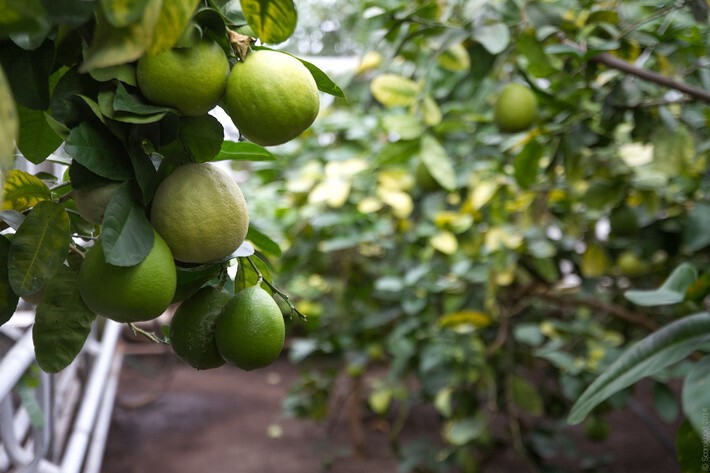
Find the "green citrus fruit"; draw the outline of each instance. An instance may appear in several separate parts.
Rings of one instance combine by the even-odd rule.
[[[265,146],[279,145],[297,137],[313,123],[319,111],[319,98],[317,85],[308,69],[297,59],[289,55],[277,51],[260,50],[249,53],[245,60],[236,64],[233,68],[228,79],[224,99],[227,112],[242,135],[255,143]]]
[[[520,83],[508,83],[501,90],[495,106],[494,115],[494,121],[500,131],[510,133],[518,132],[528,129],[534,122],[537,118],[538,112],[537,98],[531,89],[527,86]]]
[[[229,64],[226,56],[218,44],[209,40],[203,40],[188,48],[174,48],[155,55],[147,54],[140,59],[137,64],[136,77],[139,88],[145,97],[153,103],[176,108],[186,116],[198,116],[206,113],[216,106],[223,96],[226,80],[229,73]]]
[[[620,254],[617,260],[617,265],[619,270],[622,275],[630,277],[636,277],[648,272],[650,268],[649,264],[643,260],[631,250],[627,250]]]
[[[97,242],[86,254],[79,273],[78,287],[82,298],[88,307],[96,313],[120,322],[132,322],[150,320],[162,314],[171,302],[176,288],[176,270],[173,258],[169,248],[163,239],[154,231],[154,245],[145,259],[135,266],[125,267],[114,266],[105,261],[101,241]]]
[[[114,193],[120,184],[118,183],[111,183],[102,186],[86,189],[79,189],[75,190],[74,194],[77,210],[82,217],[87,221],[94,224],[101,225],[105,210]]]
[[[251,370],[267,366],[278,357],[283,347],[285,336],[285,326],[281,310],[273,299],[265,290],[258,286],[252,286],[237,293],[224,308],[222,315],[218,318],[215,333],[215,338],[219,352],[226,361],[245,370]]]
[[[201,289],[192,296],[181,303],[171,320],[169,333],[171,345],[176,355],[181,359],[198,370],[215,368],[223,365],[225,361],[218,352],[215,340],[215,327],[217,319],[230,299],[230,295],[224,290],[209,286]]]
[[[226,172],[210,164],[204,163],[190,163],[177,168],[161,182],[157,189],[153,200],[151,212],[151,221],[154,227],[166,241],[176,260],[188,263],[205,263],[223,258],[233,253],[244,242],[248,230],[249,220],[246,202],[240,188]]]

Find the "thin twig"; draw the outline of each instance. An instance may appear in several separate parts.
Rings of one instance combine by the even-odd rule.
[[[169,342],[159,337],[152,332],[147,332],[149,331],[144,330],[132,323],[128,323],[128,324],[132,331],[134,335],[140,334],[144,336],[150,340],[156,343],[163,344],[169,344]]]
[[[291,301],[289,296],[280,290],[264,277],[255,264],[252,260],[250,256],[245,257],[256,273],[258,278],[257,285],[260,285],[262,282],[268,286],[272,291],[283,299],[290,308],[290,315],[292,318],[294,314],[298,315],[305,322],[307,319],[306,315],[299,311]]]

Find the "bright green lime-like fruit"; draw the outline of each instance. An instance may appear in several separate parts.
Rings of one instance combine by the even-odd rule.
[[[227,112],[242,135],[255,143],[265,146],[279,145],[297,137],[313,123],[319,111],[319,100],[318,87],[309,70],[297,59],[285,53],[265,50],[258,50],[247,55],[245,60],[236,64],[229,75],[224,98]]]
[[[226,361],[245,370],[251,370],[267,366],[277,359],[283,348],[285,337],[285,327],[282,313],[272,296],[259,286],[253,286],[242,290],[235,295],[225,307],[217,322],[215,333],[215,338],[219,352]]]
[[[494,121],[500,131],[510,133],[519,132],[527,129],[536,121],[538,114],[538,105],[536,96],[529,87],[520,83],[508,83],[501,90],[495,106],[494,115]]]
[[[198,370],[216,368],[226,363],[219,353],[215,340],[215,330],[216,322],[226,304],[230,301],[230,295],[224,290],[209,286],[201,289],[189,298],[182,302],[175,312],[170,325],[170,342],[173,350],[179,358]]]
[[[145,259],[135,266],[125,267],[114,266],[105,261],[102,245],[100,241],[90,248],[85,257],[80,269],[78,285],[81,296],[88,307],[98,314],[120,322],[133,322],[150,320],[162,314],[171,302],[176,288],[176,269],[170,249],[162,238],[154,230],[154,245]]]
[[[136,75],[138,86],[145,97],[153,103],[178,109],[183,114],[189,116],[197,116],[205,114],[217,105],[223,95],[229,70],[229,64],[226,56],[218,44],[210,40],[202,40],[190,48],[174,48],[155,55],[147,54],[138,61]]]

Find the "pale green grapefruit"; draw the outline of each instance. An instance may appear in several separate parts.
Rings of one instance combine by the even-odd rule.
[[[508,83],[501,90],[496,103],[494,113],[494,121],[500,131],[508,133],[520,132],[530,128],[537,118],[538,114],[538,105],[536,96],[528,86],[520,83]]]

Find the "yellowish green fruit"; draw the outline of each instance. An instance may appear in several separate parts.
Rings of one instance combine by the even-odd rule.
[[[210,164],[204,163],[191,163],[179,167],[160,183],[154,196],[151,212],[151,221],[154,227],[165,240],[170,248],[176,260],[189,263],[205,263],[221,259],[233,253],[245,240],[249,223],[247,204],[239,187],[226,172]]]
[[[617,262],[618,269],[622,275],[630,277],[636,277],[648,272],[650,268],[649,264],[643,260],[632,251],[628,250],[619,255]]]
[[[114,266],[105,261],[102,245],[100,241],[90,248],[85,257],[79,272],[78,287],[82,298],[88,307],[96,313],[119,322],[133,322],[150,320],[162,314],[171,302],[176,288],[176,269],[171,252],[164,240],[154,230],[154,245],[144,260],[135,266],[125,267]]]
[[[215,107],[223,95],[229,70],[229,64],[226,56],[218,44],[210,40],[203,40],[188,48],[174,48],[155,55],[147,54],[138,61],[136,72],[137,83],[144,96],[153,103],[178,109],[183,114],[189,116],[203,115]]]
[[[82,217],[88,222],[99,225],[102,223],[106,208],[114,193],[120,184],[118,183],[110,183],[110,184],[88,189],[77,189],[74,194],[77,210]]]
[[[223,309],[230,299],[230,295],[224,290],[209,286],[201,289],[192,296],[181,303],[171,320],[169,333],[171,346],[176,355],[182,360],[198,370],[216,368],[223,365],[225,361],[218,352],[215,340],[215,330],[216,322]]]
[[[538,114],[538,105],[536,96],[529,87],[520,83],[508,83],[501,90],[495,106],[494,115],[494,121],[500,131],[510,133],[519,132],[528,129],[536,121]]]
[[[277,359],[283,347],[285,338],[285,326],[281,311],[271,295],[259,286],[252,286],[237,293],[226,306],[217,321],[215,336],[217,347],[222,357],[228,362],[245,370],[251,370],[267,366]]]
[[[224,100],[227,112],[242,135],[255,143],[265,146],[279,145],[297,137],[313,123],[319,111],[319,98],[317,85],[310,72],[298,59],[281,52],[264,50],[257,50],[247,55],[245,60],[236,64],[229,75],[225,92]]]

